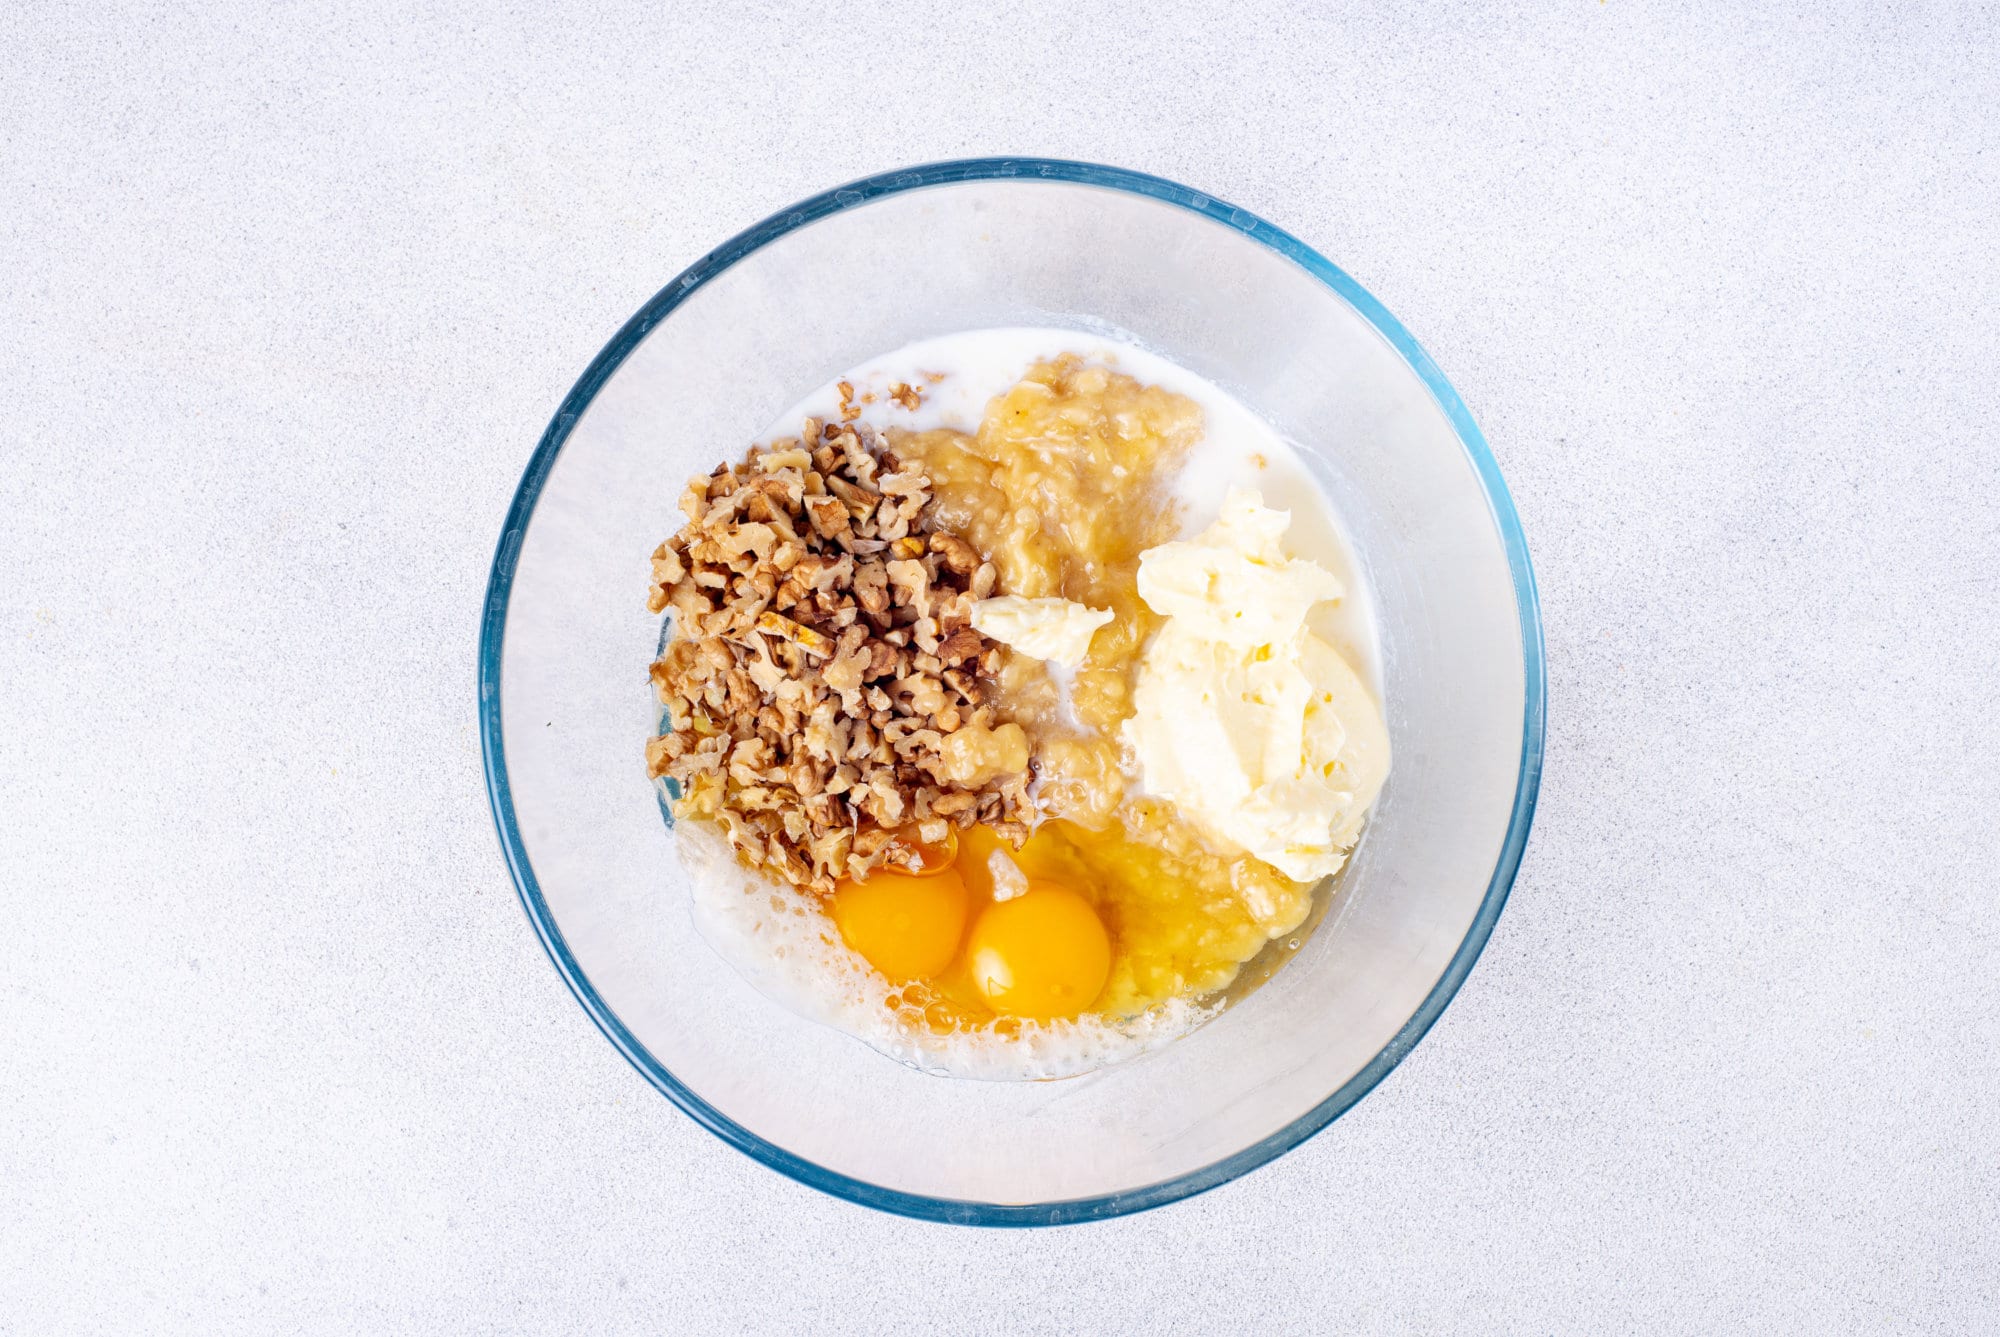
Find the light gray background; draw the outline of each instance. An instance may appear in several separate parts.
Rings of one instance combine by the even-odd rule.
[[[1404,2],[1330,19],[1179,2],[888,9],[467,7],[207,5],[15,4],[0,21],[0,1330],[177,1331],[1992,1331],[2000,1326],[2000,692],[2000,277],[2000,55],[1992,12],[1941,5],[1686,6],[1569,0],[1530,9]],[[1255,210],[1307,239],[1376,293],[1434,354],[1484,427],[1517,497],[1541,580],[1551,662],[1547,782],[1523,874],[1482,962],[1430,1038],[1356,1111],[1282,1161],[1205,1197],[1133,1219],[1048,1233],[984,1233],[899,1221],[817,1195],[729,1151],[655,1095],[598,1034],[541,956],[498,858],[479,775],[473,656],[490,551],[521,466],[570,382],[631,311],[707,247],[808,192],[912,161],[1007,152],[1086,157],[1165,174]]]

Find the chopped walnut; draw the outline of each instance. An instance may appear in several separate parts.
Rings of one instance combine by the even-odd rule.
[[[994,567],[961,538],[933,527],[928,476],[899,462],[864,425],[807,420],[800,440],[776,442],[690,483],[681,505],[688,524],[652,555],[651,611],[672,611],[675,634],[650,672],[672,731],[647,743],[648,771],[680,785],[676,815],[719,821],[743,861],[825,895],[842,877],[861,877],[892,858],[893,831],[914,822],[921,830],[986,821],[1018,845],[1033,825],[1028,747],[1020,725],[995,719],[980,677],[998,668],[1000,647],[970,626],[967,609],[994,586]],[[852,419],[853,387],[841,384],[842,417]]]

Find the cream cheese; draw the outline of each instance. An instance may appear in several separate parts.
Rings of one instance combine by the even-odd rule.
[[[973,628],[1023,654],[1074,669],[1083,663],[1095,630],[1114,619],[1112,610],[1095,610],[1067,599],[1002,596],[981,600],[971,607],[971,621]]]
[[[1137,583],[1141,598],[1167,620],[1143,653],[1134,686],[1134,714],[1123,727],[1145,786],[1213,837],[1242,848],[1298,881],[1312,881],[1338,871],[1389,769],[1389,744],[1380,709],[1343,657],[1305,625],[1312,606],[1342,597],[1341,581],[1313,562],[1286,557],[1282,544],[1290,514],[1264,507],[1258,493],[1231,488],[1213,525],[1191,540],[1161,545],[1141,554]]]

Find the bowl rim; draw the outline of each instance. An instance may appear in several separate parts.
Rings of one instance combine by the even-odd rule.
[[[589,364],[550,420],[515,491],[492,562],[478,645],[479,708],[484,774],[496,832],[524,910],[553,965],[599,1030],[650,1083],[691,1118],[734,1148],[793,1180],[863,1206],[924,1220],[984,1226],[1045,1226],[1111,1218],[1163,1205],[1213,1189],[1276,1159],[1340,1117],[1387,1076],[1432,1027],[1468,976],[1507,901],[1532,825],[1542,769],[1546,676],[1538,597],[1524,533],[1496,461],[1465,405],[1433,360],[1387,309],[1347,274],[1300,240],[1242,208],[1157,176],[1088,162],[1028,157],[948,160],[871,175],[802,200],[738,234],[697,260],[641,307]],[[544,899],[525,849],[512,802],[502,737],[500,668],[511,589],[523,536],[551,468],[579,417],[642,339],[696,289],[761,247],[822,217],[906,191],[998,179],[1063,182],[1107,188],[1172,204],[1241,233],[1290,260],[1346,301],[1387,340],[1423,382],[1454,428],[1484,490],[1507,554],[1519,615],[1525,682],[1522,752],[1510,824],[1480,907],[1442,976],[1409,1019],[1371,1060],[1326,1098],[1276,1133],[1198,1170],[1120,1193],[1032,1204],[1010,1204],[949,1199],[895,1190],[832,1171],[761,1138],[711,1106],[658,1061],[605,1004],[571,953]]]

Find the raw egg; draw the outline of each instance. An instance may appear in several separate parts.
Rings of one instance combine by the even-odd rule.
[[[1019,896],[989,905],[975,923],[966,949],[974,986],[997,1013],[1040,1019],[1072,1018],[1088,1007],[1105,987],[1111,964],[1110,942],[1102,921],[1087,900],[1067,888],[1051,882],[1034,882]]]
[[[970,910],[970,895],[958,872],[947,867],[920,876],[878,868],[866,881],[842,880],[829,904],[832,918],[846,944],[894,982],[923,979],[943,972],[957,956]]]

